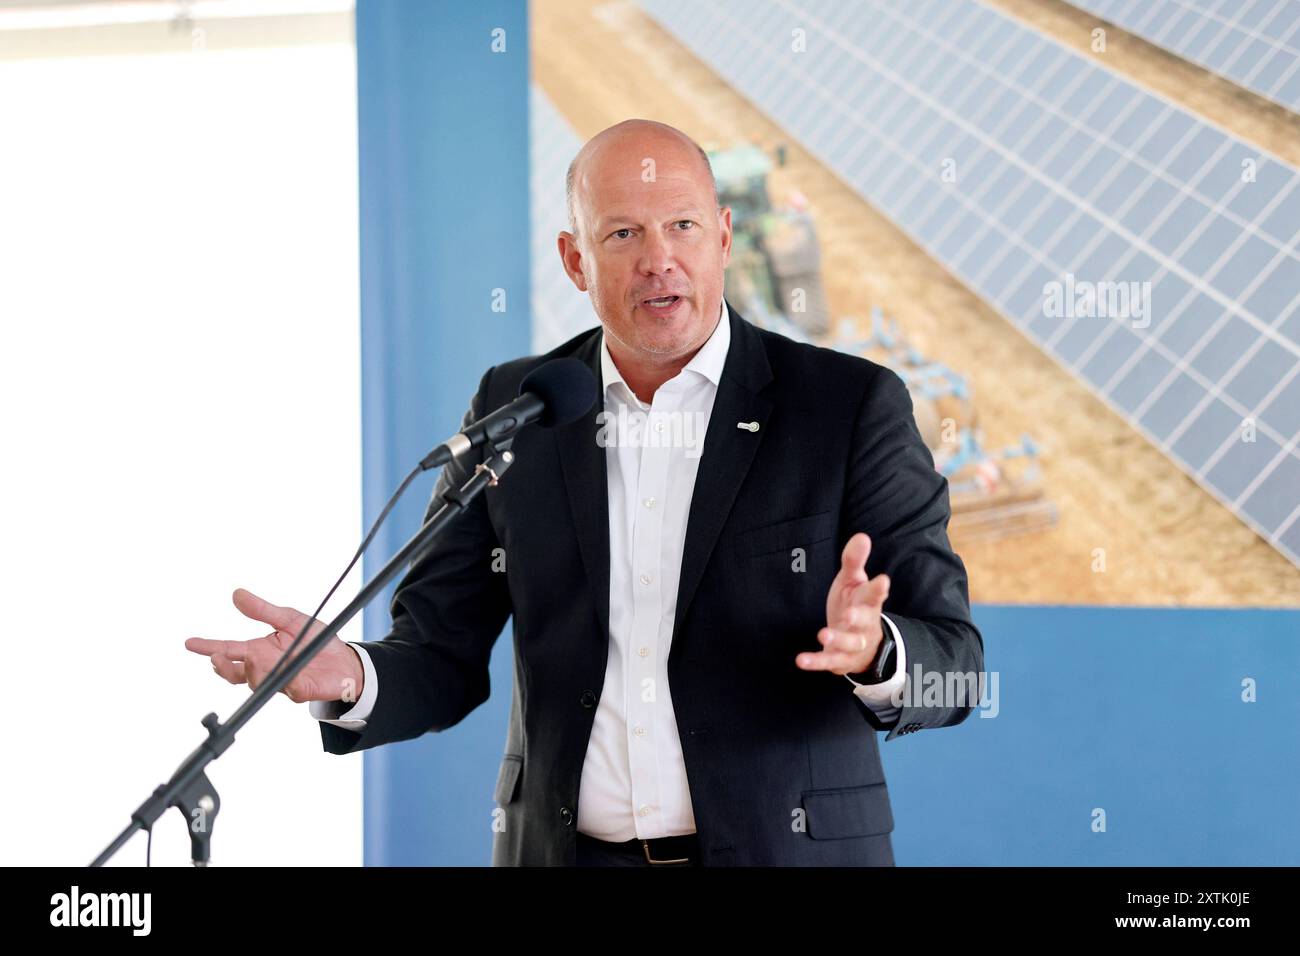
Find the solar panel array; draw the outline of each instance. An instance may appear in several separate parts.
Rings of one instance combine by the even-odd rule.
[[[651,15],[1081,381],[1266,539],[1300,565],[1300,260],[1295,249],[1300,197],[1297,171],[1012,19],[971,0],[866,0],[851,5],[827,0],[641,0]],[[1069,298],[1082,309],[1051,309],[1050,289],[1078,293],[1091,282],[1102,299]],[[1142,291],[1147,281],[1151,292],[1123,311],[1118,289]]]
[[[556,244],[557,232],[568,228],[565,180],[568,164],[581,147],[582,141],[540,88],[530,84],[530,168],[532,349],[535,354],[545,353],[584,329],[596,326],[598,322],[587,295],[577,290],[563,270]]]
[[[1106,20],[1143,39],[1222,76],[1295,112],[1300,114],[1300,0],[1067,0],[1071,5]]]

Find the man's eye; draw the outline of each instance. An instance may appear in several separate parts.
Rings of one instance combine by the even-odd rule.
[[[619,236],[619,233],[630,233],[631,230],[626,228],[617,230],[610,235],[617,237]]]
[[[676,224],[681,225],[683,222],[692,227],[695,225],[693,221],[689,220],[681,220]]]

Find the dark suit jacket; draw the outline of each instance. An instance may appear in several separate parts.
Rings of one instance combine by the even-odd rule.
[[[704,865],[892,865],[892,813],[876,739],[960,723],[974,706],[905,706],[893,725],[884,727],[841,674],[802,671],[793,661],[799,651],[818,650],[827,594],[848,537],[865,530],[873,541],[867,571],[891,575],[886,610],[907,644],[907,670],[978,672],[983,668],[982,638],[971,622],[964,565],[948,546],[948,490],[914,424],[909,394],[897,374],[868,360],[800,343],[750,325],[730,304],[731,343],[712,411],[689,514],[675,623],[667,669]],[[505,827],[494,838],[493,865],[573,865],[581,772],[607,665],[610,564],[605,449],[596,442],[599,399],[585,419],[560,428],[526,428],[514,439],[515,462],[497,487],[487,489],[408,570],[393,595],[391,633],[366,645],[377,673],[380,696],[362,733],[320,724],[326,751],[348,753],[452,727],[489,697],[489,652],[510,615],[514,615],[515,677],[507,741],[494,796],[504,811]],[[572,355],[587,363],[600,382],[599,330],[593,328],[543,356],[514,360],[487,370],[466,414],[466,423],[515,398],[523,375],[550,358]],[[462,484],[481,455],[472,453],[442,471],[426,520],[446,488]],[[794,548],[806,553],[806,571],[792,571]],[[504,548],[506,572],[492,570],[496,548]],[[757,420],[759,431],[738,430],[736,422]]]

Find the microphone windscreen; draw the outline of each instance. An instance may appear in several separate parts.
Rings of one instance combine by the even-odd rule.
[[[550,360],[527,374],[520,385],[520,394],[531,392],[543,401],[545,409],[537,423],[545,427],[563,425],[577,420],[586,414],[595,402],[598,390],[595,378],[586,364],[575,358],[568,357]]]

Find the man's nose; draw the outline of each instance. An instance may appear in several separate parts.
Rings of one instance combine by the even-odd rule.
[[[642,253],[639,264],[640,271],[644,274],[660,274],[671,272],[675,266],[675,261],[671,244],[661,233],[651,230],[647,235],[642,247]]]

